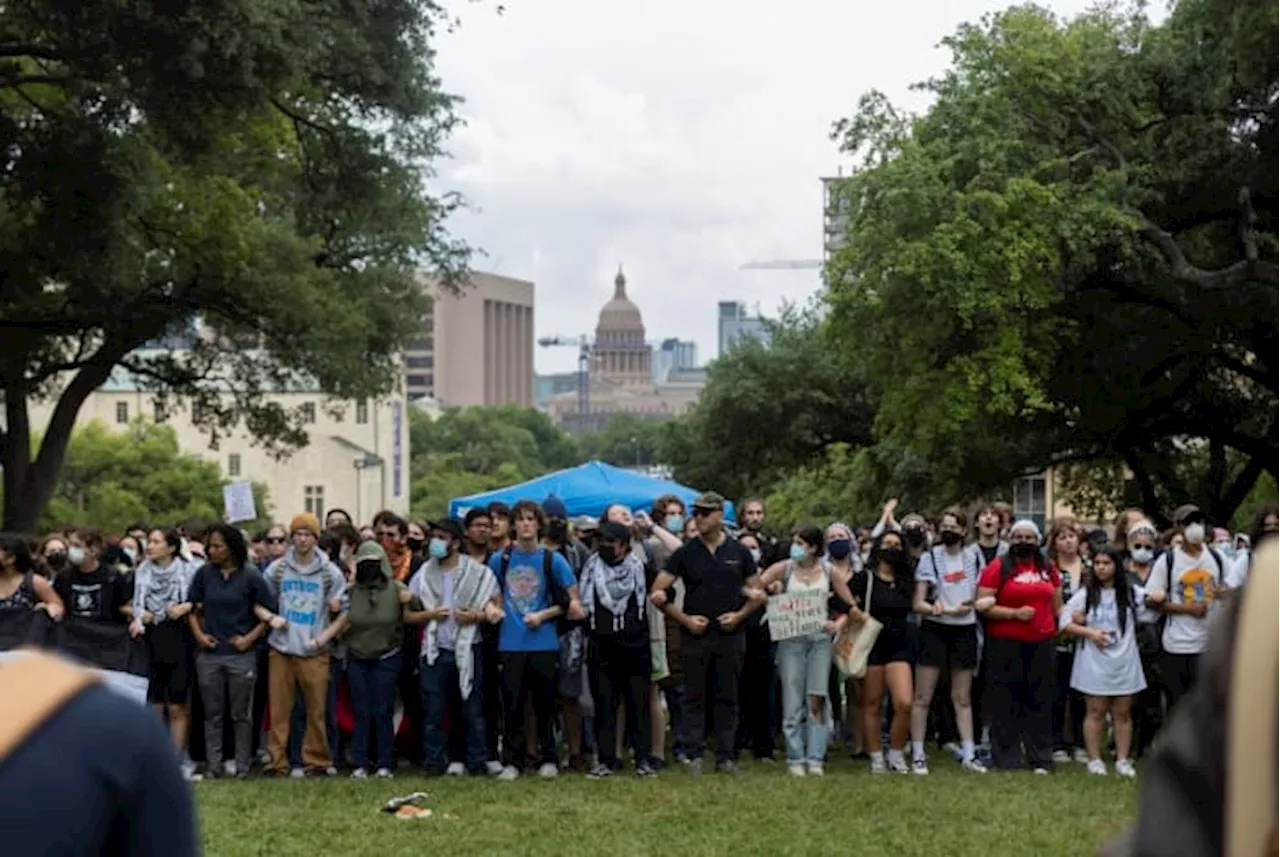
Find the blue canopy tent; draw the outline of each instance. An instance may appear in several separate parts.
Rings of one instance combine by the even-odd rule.
[[[519,484],[471,496],[452,499],[449,505],[449,516],[460,520],[471,508],[486,506],[494,501],[510,505],[525,498],[541,503],[553,495],[562,500],[570,516],[589,515],[599,517],[609,503],[624,503],[634,511],[650,509],[654,500],[665,494],[675,494],[690,507],[700,492],[688,487],[617,467],[598,461],[591,461],[579,466],[559,471]],[[735,522],[733,505],[726,502],[725,520]]]

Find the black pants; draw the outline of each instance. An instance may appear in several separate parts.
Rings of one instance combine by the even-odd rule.
[[[1052,711],[1056,690],[1055,644],[1052,639],[1034,643],[989,637],[986,642],[988,653],[988,680],[986,691],[994,767],[1005,769],[1023,768],[1023,750],[1030,767],[1051,770],[1053,749]]]
[[[486,739],[488,757],[493,760],[501,759],[500,751],[500,738],[504,721],[504,704],[501,662],[498,651],[499,635],[499,626],[485,624],[481,628],[481,643],[479,654],[484,659],[483,682],[483,696]]]
[[[1070,679],[1075,657],[1075,650],[1056,652],[1056,690],[1052,713],[1053,721],[1054,750],[1069,752],[1074,749],[1083,747],[1082,727],[1085,714],[1085,704],[1084,695],[1070,688]],[[1068,730],[1068,717],[1071,722]]]
[[[637,764],[647,764],[652,754],[651,747],[649,698],[650,676],[650,657],[647,636],[637,641],[622,641],[596,637],[589,648],[588,676],[595,707],[594,723],[598,758],[601,763],[617,770],[620,764],[617,754],[617,716],[620,708],[624,709],[627,734]]]
[[[1196,681],[1199,671],[1201,654],[1177,654],[1162,652],[1159,656],[1159,668],[1161,672],[1168,704],[1168,711],[1170,716],[1180,700],[1190,692]]]
[[[523,767],[526,761],[526,737],[524,733],[524,714],[526,703],[531,703],[534,712],[540,756],[543,764],[559,764],[553,728],[556,711],[558,651],[501,653],[504,708],[503,761],[506,766]]]
[[[776,646],[770,638],[767,626],[746,629],[745,633],[745,653],[740,673],[739,696],[739,723],[736,735],[736,748],[741,751],[749,751],[756,759],[773,757],[776,731],[775,705],[777,701]]]
[[[689,738],[689,758],[696,760],[702,758],[706,735],[700,726],[705,723],[709,712],[712,718],[717,763],[733,761],[739,713],[739,681],[745,657],[746,641],[742,633],[725,634],[709,628],[702,637],[685,632],[682,641],[686,686],[686,706],[688,721],[694,726]]]

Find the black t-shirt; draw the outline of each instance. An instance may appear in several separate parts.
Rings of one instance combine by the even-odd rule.
[[[54,583],[54,589],[64,603],[67,615],[74,618],[127,624],[128,620],[119,610],[133,599],[133,575],[119,573],[101,566],[89,573],[72,570],[59,574]]]
[[[667,572],[685,581],[686,591],[683,610],[686,615],[704,616],[713,622],[721,614],[739,610],[746,601],[741,591],[746,581],[757,573],[757,566],[749,551],[733,538],[727,536],[713,554],[701,538],[696,538],[686,543],[672,553],[667,564]]]
[[[872,575],[870,615],[887,627],[905,625],[912,612],[912,594],[909,587],[900,586],[895,583],[886,582],[877,575]],[[866,610],[864,603],[866,592],[868,570],[856,572],[850,584],[851,592],[860,610]]]
[[[981,553],[983,560],[983,568],[995,559],[999,550],[999,544],[988,546],[978,543],[978,547]]]

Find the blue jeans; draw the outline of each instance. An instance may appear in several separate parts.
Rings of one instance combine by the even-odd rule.
[[[420,682],[424,714],[424,768],[429,774],[443,773],[448,765],[447,750],[448,736],[442,727],[446,705],[455,717],[461,717],[466,725],[467,770],[474,774],[484,774],[489,756],[486,740],[483,699],[483,653],[478,645],[472,648],[473,670],[470,695],[462,700],[456,657],[454,651],[440,650],[434,664],[428,665],[424,659],[420,664]]]
[[[352,744],[353,762],[356,768],[366,768],[368,764],[369,735],[371,723],[376,738],[377,768],[393,769],[394,765],[393,751],[394,741],[394,712],[398,680],[403,660],[402,652],[384,658],[368,660],[351,657],[347,672],[354,717]]]
[[[688,744],[687,733],[688,728],[685,710],[684,687],[680,684],[672,684],[662,690],[666,699],[672,737],[672,755],[678,761],[687,758],[687,748]]]
[[[339,758],[339,733],[337,721],[337,705],[338,689],[345,667],[344,660],[330,655],[330,678],[327,691],[326,730],[330,758],[336,765]],[[291,768],[303,768],[301,749],[303,738],[306,732],[306,713],[303,695],[299,693],[296,697],[291,719],[288,746],[288,754]]]
[[[824,761],[828,742],[828,728],[825,716],[814,717],[811,707],[811,698],[821,697],[825,715],[832,647],[832,639],[824,633],[819,633],[783,640],[777,644],[777,662],[782,684],[783,731],[786,742],[788,764],[812,763],[820,764]]]

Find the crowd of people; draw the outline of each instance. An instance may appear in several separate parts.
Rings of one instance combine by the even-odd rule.
[[[742,501],[736,527],[725,521],[726,500],[705,492],[689,506],[674,494],[657,498],[647,512],[613,503],[597,517],[571,517],[558,497],[469,509],[461,520],[407,521],[387,510],[359,529],[345,511],[301,515],[252,536],[229,524],[131,527],[116,538],[83,527],[54,533],[37,542],[0,534],[0,652],[31,644],[56,646],[89,665],[146,672],[148,701],[166,723],[189,778],[261,775],[391,777],[404,764],[430,775],[552,778],[568,770],[603,779],[624,770],[649,778],[670,765],[701,775],[707,742],[718,772],[734,773],[744,754],[763,764],[781,759],[792,776],[821,776],[837,742],[874,772],[928,775],[930,764],[955,762],[973,774],[1024,767],[1045,774],[1064,762],[1082,763],[1091,774],[1131,776],[1165,717],[1194,684],[1215,609],[1248,576],[1250,549],[1277,532],[1276,507],[1261,508],[1248,535],[1217,529],[1196,506],[1181,506],[1163,532],[1140,509],[1122,512],[1109,532],[1065,517],[1040,526],[998,503],[899,518],[891,500],[874,526],[804,525],[782,539],[770,533],[762,500]],[[824,616],[790,636],[769,622],[773,604],[800,595],[825,604]]]

